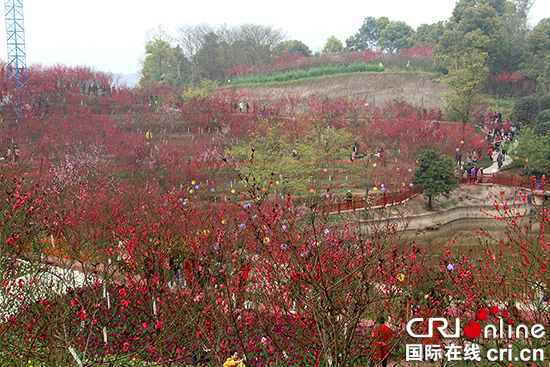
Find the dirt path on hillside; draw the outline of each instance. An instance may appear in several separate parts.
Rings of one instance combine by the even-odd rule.
[[[298,95],[305,98],[325,98],[363,96],[371,103],[382,103],[389,100],[400,100],[419,105],[432,106],[439,104],[442,96],[447,90],[447,84],[440,82],[439,77],[429,74],[393,73],[355,73],[333,76],[326,76],[317,78],[303,79],[282,83],[272,83],[268,86],[262,85],[255,85],[242,88],[257,98],[278,98],[285,95]]]

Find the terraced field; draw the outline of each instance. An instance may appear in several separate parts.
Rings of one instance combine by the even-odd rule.
[[[428,106],[439,105],[442,97],[447,90],[447,85],[441,81],[439,74],[417,73],[352,73],[354,74],[333,75],[303,79],[279,83],[270,83],[240,87],[261,98],[274,97],[280,97],[284,95],[296,95],[304,97],[341,97],[364,96],[373,103],[382,103],[386,101],[395,99]]]

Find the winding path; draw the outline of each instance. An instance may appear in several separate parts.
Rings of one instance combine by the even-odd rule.
[[[418,192],[412,188],[404,188],[404,189],[391,192],[369,193],[367,197],[354,197],[350,202],[342,199],[328,204],[323,210],[330,213],[337,213],[353,211],[363,209],[366,207],[373,209],[401,203],[418,195]],[[520,176],[499,174],[498,162],[494,162],[491,166],[483,170],[488,173],[480,174],[474,181],[471,174],[463,174],[458,178],[461,185],[477,185],[481,184],[488,185],[498,185],[522,188],[539,193],[550,192],[550,183],[548,180],[532,179]],[[506,154],[503,166],[510,165],[513,161],[511,157]]]

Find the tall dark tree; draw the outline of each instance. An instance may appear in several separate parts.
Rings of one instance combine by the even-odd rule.
[[[143,62],[142,72],[143,80],[155,82],[167,82],[179,86],[183,85],[189,81],[190,73],[190,65],[189,61],[183,54],[182,49],[178,46],[172,48],[168,42],[161,40],[156,40],[146,45],[146,56]]]
[[[380,34],[383,30],[390,22],[387,17],[381,17],[377,19],[373,17],[369,16],[364,21],[357,34],[351,37],[346,40],[346,48],[352,51],[360,51],[376,49],[378,46],[378,41],[380,37]]]
[[[445,30],[445,26],[442,20],[440,22],[432,24],[421,24],[417,29],[415,34],[413,38],[413,42],[415,46],[422,45],[434,45],[438,44],[440,38],[443,34]]]
[[[530,31],[528,20],[528,15],[534,0],[516,0],[513,2],[507,2],[506,10],[500,18],[502,22],[503,29],[505,32],[505,37],[507,50],[506,57],[505,69],[510,72],[513,72],[517,70],[523,58],[524,45],[526,38]]]
[[[173,84],[177,86],[182,86],[190,82],[191,78],[191,63],[185,56],[181,47],[178,45],[172,48],[169,59],[169,63],[168,70],[166,74],[166,80]]]
[[[468,33],[463,39],[464,48],[459,49],[454,53],[448,53],[442,52],[441,48],[442,44],[438,45],[434,57],[434,62],[448,71],[448,81],[450,89],[446,96],[446,100],[448,104],[447,109],[459,119],[462,120],[464,133],[466,124],[470,122],[475,106],[481,96],[481,90],[488,74],[488,69],[486,65],[487,53],[480,51],[489,41],[488,37],[482,34],[480,30]],[[446,31],[445,34],[450,35],[456,35],[460,31]]]
[[[530,96],[519,99],[515,102],[513,109],[513,118],[514,122],[518,123],[520,122],[526,125],[531,125],[535,123],[537,116],[540,111],[540,107],[539,102],[535,97]]]
[[[146,56],[143,63],[142,74],[151,80],[156,82],[163,81],[168,68],[169,60],[172,49],[168,42],[161,40],[156,40],[145,45],[146,52]]]
[[[174,39],[163,29],[162,24],[152,28],[147,31],[147,42],[145,46],[145,56],[142,62],[142,73],[143,77],[140,83],[147,81],[156,83],[161,82],[168,82],[174,85],[179,86],[183,85],[189,81],[191,72],[190,66],[190,62],[185,56],[182,49],[179,45],[173,47]]]
[[[463,48],[462,41],[464,36],[462,32],[455,30],[448,29],[440,36],[438,45],[434,49],[434,59],[437,65],[444,68],[447,72],[451,69],[458,69],[459,65],[459,56]],[[445,62],[437,62],[443,60],[441,59],[444,58]]]
[[[476,31],[480,31],[484,35],[490,40],[480,51],[488,53],[488,64],[491,74],[497,74],[505,69],[506,59],[506,45],[505,34],[502,23],[495,9],[488,5],[482,4],[474,7],[470,7],[464,10],[460,23],[458,25],[457,30],[465,34]]]
[[[414,29],[402,21],[391,21],[380,32],[378,42],[380,49],[387,51],[394,52],[411,47],[414,43]]]
[[[548,93],[550,90],[550,78],[549,71],[550,63],[550,18],[545,18],[534,28],[532,33],[527,38],[525,44],[525,54],[524,61],[520,66],[520,70],[521,74],[531,81],[536,82],[539,92],[544,93]]]
[[[507,7],[510,1],[506,0],[460,0],[455,4],[455,8],[453,10],[451,18],[450,17],[451,22],[448,26],[452,26],[453,24],[458,25],[462,20],[465,13],[466,9],[477,6],[482,5],[486,5],[492,8],[499,17],[503,15],[507,11]],[[526,0],[518,0],[521,1],[528,1]]]
[[[462,19],[465,9],[476,6],[478,4],[478,0],[460,0],[458,1],[457,1],[453,10],[450,23],[448,25],[449,27],[453,27],[459,24]]]
[[[196,59],[198,63],[201,76],[214,80],[222,78],[224,75],[224,68],[227,66],[226,62],[229,45],[224,41],[214,32],[211,32],[203,36],[203,44],[196,54]]]
[[[214,31],[214,27],[209,24],[203,23],[192,25],[186,24],[177,29],[176,41],[181,48],[184,54],[191,62],[191,73],[193,80],[200,74],[198,62],[196,56],[197,52],[203,47],[204,39],[204,35]]]

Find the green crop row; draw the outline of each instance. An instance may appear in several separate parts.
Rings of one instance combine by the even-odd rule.
[[[335,65],[324,67],[301,70],[295,70],[282,73],[278,73],[270,75],[256,75],[237,78],[232,81],[232,84],[246,84],[250,83],[254,84],[258,83],[281,82],[325,75],[331,75],[344,73],[365,72],[382,72],[386,69],[382,66],[363,63],[355,63],[348,65]]]

